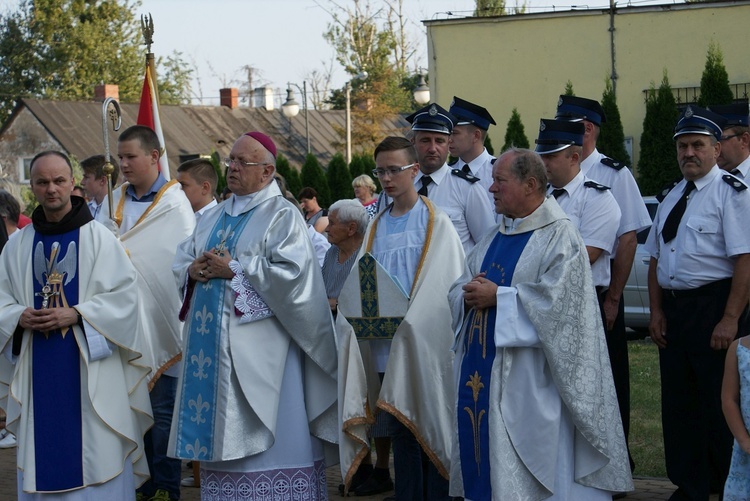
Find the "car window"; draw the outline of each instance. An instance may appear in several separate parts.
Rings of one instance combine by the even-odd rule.
[[[653,222],[658,206],[658,201],[654,200],[644,200],[645,203],[650,216]],[[649,227],[642,230],[637,233],[637,244],[645,244],[650,228]]]

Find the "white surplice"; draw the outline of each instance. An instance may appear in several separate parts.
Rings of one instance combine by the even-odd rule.
[[[143,363],[137,330],[137,290],[135,285],[136,273],[125,252],[106,228],[92,221],[80,227],[77,277],[79,289],[79,303],[73,306],[81,313],[86,332],[76,325],[72,330],[80,350],[84,475],[84,488],[54,495],[54,499],[74,500],[89,499],[103,493],[120,492],[106,497],[113,501],[132,498],[132,489],[144,482],[149,474],[143,447],[143,435],[153,422],[146,384],[148,369]],[[0,356],[0,407],[6,408],[8,429],[16,435],[18,440],[17,464],[23,475],[22,486],[26,499],[36,491],[32,378],[33,346],[30,332],[24,332],[20,352],[14,364],[9,360],[10,344],[21,313],[28,307],[34,307],[34,272],[31,258],[35,232],[30,225],[6,246],[0,259],[0,341],[4,356]],[[102,335],[108,342],[113,354],[93,361],[89,351],[94,351],[86,336]],[[124,491],[116,486],[129,486],[133,488]],[[67,460],[62,450],[59,461]]]
[[[449,296],[457,335],[456,378],[463,355],[461,338],[464,334],[465,311],[462,286],[479,273],[485,255],[497,232],[512,235],[534,231],[517,262],[510,287],[498,287],[497,319],[494,336],[497,349],[492,368],[489,411],[491,485],[493,500],[590,499],[609,498],[607,491],[619,492],[633,490],[633,485],[602,325],[583,240],[555,200],[548,198],[538,209],[510,229],[506,229],[504,218],[467,256],[465,270],[452,288]],[[451,496],[464,496],[459,446],[455,443],[451,464]]]

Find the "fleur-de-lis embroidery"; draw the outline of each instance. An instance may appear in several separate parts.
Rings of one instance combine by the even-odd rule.
[[[212,359],[205,356],[203,349],[201,349],[198,355],[193,355],[190,360],[191,363],[198,365],[197,370],[193,372],[193,376],[200,380],[209,378],[204,368],[210,367],[212,363]]]
[[[190,420],[198,424],[202,424],[206,422],[206,419],[202,415],[203,411],[207,411],[210,407],[209,402],[204,402],[201,394],[200,393],[196,399],[192,399],[188,401],[188,407],[195,409],[195,415]]]
[[[474,448],[475,460],[478,470],[478,476],[481,475],[481,457],[480,453],[481,449],[480,436],[480,431],[482,419],[486,411],[483,409],[477,413],[477,405],[480,391],[486,386],[481,381],[481,376],[479,376],[478,371],[475,371],[474,375],[470,375],[469,378],[465,385],[471,388],[474,402],[474,408],[473,410],[467,406],[463,408],[469,415],[472,424],[474,443]]]
[[[201,322],[201,325],[195,330],[200,334],[204,335],[210,333],[206,326],[206,324],[213,321],[213,313],[208,312],[207,307],[204,305],[203,309],[195,313],[195,318]]]
[[[200,445],[200,439],[196,439],[194,444],[187,444],[185,447],[185,451],[190,454],[196,459],[200,459],[200,455],[207,455],[207,447]]]

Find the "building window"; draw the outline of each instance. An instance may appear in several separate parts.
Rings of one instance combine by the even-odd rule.
[[[28,184],[30,181],[30,167],[33,157],[22,157],[18,159],[18,177],[19,183],[23,183]]]

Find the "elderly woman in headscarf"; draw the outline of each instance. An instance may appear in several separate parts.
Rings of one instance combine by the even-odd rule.
[[[354,263],[363,239],[369,220],[364,207],[356,199],[344,199],[336,202],[330,207],[328,217],[329,221],[326,231],[328,240],[331,246],[326,253],[322,267],[322,272],[330,307],[334,316],[337,310],[338,297],[345,281]]]
[[[374,218],[378,211],[376,192],[376,186],[372,178],[368,174],[363,174],[353,179],[352,184],[355,196],[365,208],[370,221]]]

